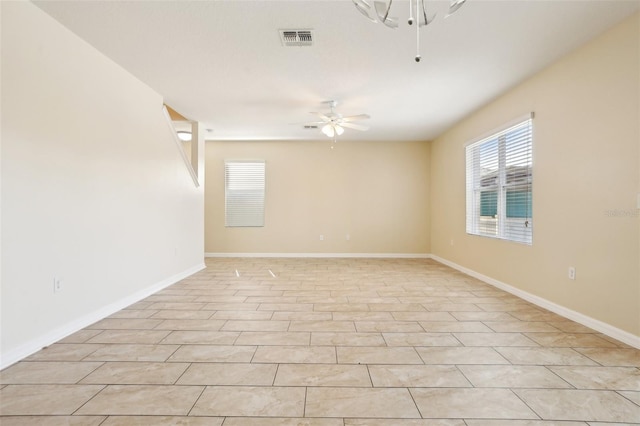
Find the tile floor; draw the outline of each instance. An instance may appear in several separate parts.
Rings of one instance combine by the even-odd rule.
[[[351,426],[360,425],[437,426],[566,426],[640,424],[640,351],[528,303],[431,260],[396,259],[207,259],[208,268],[79,332],[0,372],[0,423],[4,425],[98,425]]]

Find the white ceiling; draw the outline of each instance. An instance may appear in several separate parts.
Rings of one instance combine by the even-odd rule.
[[[415,26],[407,26],[408,1],[394,0],[391,15],[400,17],[400,27],[394,30],[369,21],[357,11],[351,0],[209,1],[174,0],[170,1],[35,1],[39,7],[162,95],[170,106],[188,118],[203,122],[210,130],[206,139],[281,139],[304,140],[325,138],[319,130],[304,130],[301,123],[315,120],[310,111],[329,111],[322,101],[339,100],[337,111],[345,115],[365,113],[371,116],[367,133],[347,129],[341,140],[430,140],[479,107],[638,10],[640,1],[541,1],[499,1],[469,0],[456,14],[443,20],[449,2],[426,0],[427,9],[438,14],[434,22],[420,31],[422,62],[415,63],[416,45]],[[314,29],[314,47],[283,47],[279,37],[279,29]]]

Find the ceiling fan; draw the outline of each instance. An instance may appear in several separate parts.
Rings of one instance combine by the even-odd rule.
[[[345,128],[363,131],[369,130],[369,127],[364,125],[354,123],[354,121],[371,118],[366,114],[362,114],[350,116],[343,116],[335,111],[338,102],[333,100],[325,102],[330,108],[330,112],[328,113],[311,112],[311,114],[317,115],[321,121],[306,123],[308,125],[322,125],[321,130],[327,137],[335,137],[343,134]]]

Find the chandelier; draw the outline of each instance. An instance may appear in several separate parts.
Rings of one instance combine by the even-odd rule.
[[[389,27],[394,29],[398,27],[398,18],[388,16],[394,0],[377,0],[373,1],[373,8],[370,4],[371,0],[352,0],[357,10],[359,11],[370,20],[375,23],[380,22]],[[421,59],[420,50],[420,27],[425,26],[431,23],[435,17],[435,14],[428,18],[425,4],[425,0],[409,0],[409,13],[408,24],[412,26],[415,20],[416,24],[416,52],[415,61],[419,63]],[[450,0],[449,10],[445,18],[456,12],[467,0]],[[414,12],[415,10],[416,16],[414,21]]]

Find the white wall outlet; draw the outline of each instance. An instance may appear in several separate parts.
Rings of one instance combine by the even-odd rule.
[[[60,292],[62,289],[62,279],[58,278],[59,277],[54,277],[53,282],[53,292],[56,293]]]
[[[454,244],[454,240],[452,237],[450,240],[450,245],[453,246]]]
[[[572,266],[568,268],[568,278],[572,280],[575,280],[576,278],[576,271],[575,267],[572,267]]]
[[[350,240],[350,234],[346,234],[345,238],[347,242],[348,241]]]
[[[319,237],[319,240],[322,241],[324,240],[324,235],[321,234]]]

